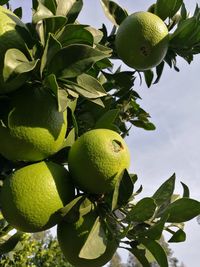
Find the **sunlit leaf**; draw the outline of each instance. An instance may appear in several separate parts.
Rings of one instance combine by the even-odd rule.
[[[106,250],[107,238],[105,234],[105,232],[103,228],[99,217],[97,217],[87,238],[86,241],[80,251],[79,256],[80,258],[89,259],[95,259],[101,256],[105,251]]]
[[[116,25],[120,25],[121,23],[127,16],[128,15],[126,10],[119,6],[116,2],[108,0],[100,0],[101,3],[104,11],[106,15],[111,21],[112,23]]]

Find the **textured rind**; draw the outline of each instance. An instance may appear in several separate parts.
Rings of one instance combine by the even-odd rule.
[[[154,67],[158,65],[164,58],[168,50],[169,36],[168,30],[164,22],[157,16],[149,12],[136,12],[129,16],[123,21],[119,27],[116,35],[116,39],[115,43],[117,52],[119,56],[123,61],[127,65],[138,70],[146,70]]]
[[[36,161],[44,159],[55,153],[62,148],[67,130],[67,116],[66,111],[59,113],[55,97],[50,94],[47,89],[39,88],[23,88],[18,90],[12,99],[11,104],[12,109],[8,115],[7,123],[6,127],[0,125],[0,138],[5,141],[0,143],[0,153],[6,158],[13,161]]]
[[[67,170],[63,167],[57,164],[50,162],[47,163],[43,162],[31,164],[16,171],[5,179],[1,193],[1,204],[3,216],[12,226],[21,231],[28,232],[36,232],[48,229],[58,223],[60,219],[56,213],[61,208],[73,199],[74,195],[74,187],[71,183]]]
[[[77,267],[100,267],[105,265],[109,261],[110,261],[116,251],[118,244],[114,239],[109,239],[107,245],[105,252],[99,257],[95,259],[85,259],[78,256],[91,228],[93,225],[97,216],[93,210],[82,217],[75,223],[68,223],[64,221],[58,224],[57,231],[57,236],[60,247],[67,261],[73,265]]]
[[[129,167],[130,163],[130,154],[127,146],[125,142],[121,136],[117,133],[111,130],[105,129],[96,129],[87,132],[84,134],[75,142],[70,150],[68,160],[69,170],[72,175],[72,178],[75,184],[82,190],[90,193],[99,194],[108,192],[114,189],[115,184],[123,170]],[[118,152],[114,151],[114,146],[113,141],[116,141],[122,144],[123,149]]]

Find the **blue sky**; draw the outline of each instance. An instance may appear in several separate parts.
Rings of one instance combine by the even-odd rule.
[[[149,196],[157,189],[160,184],[168,178],[175,172],[177,177],[177,193],[182,193],[180,183],[181,181],[187,184],[191,191],[191,197],[200,200],[200,131],[200,107],[199,103],[200,95],[199,80],[200,56],[196,56],[194,61],[189,65],[182,60],[178,60],[179,73],[167,67],[166,68],[159,84],[152,86],[149,90],[144,84],[141,86],[137,83],[135,89],[142,96],[141,106],[150,113],[151,117],[157,128],[154,132],[147,132],[141,129],[132,128],[130,135],[126,140],[131,150],[132,162],[131,167],[131,171],[137,173],[139,177],[138,187],[142,183],[144,190],[140,197]],[[174,255],[188,267],[199,267],[199,259],[200,227],[195,220],[186,223],[186,228],[187,238],[186,242],[170,246],[174,250]],[[99,28],[103,22],[110,28],[111,24],[104,15],[98,0],[84,0],[84,9],[79,19],[80,23],[87,23]],[[121,0],[117,2],[127,9],[129,13],[141,10],[145,10],[155,1],[137,0]],[[31,10],[31,0],[10,1],[14,7],[21,5],[25,7],[24,12],[24,19],[30,18]],[[186,7],[192,12],[197,2],[200,6],[200,0],[185,0]],[[120,252],[124,259],[124,252]]]

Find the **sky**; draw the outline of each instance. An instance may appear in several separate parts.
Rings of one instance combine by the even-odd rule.
[[[182,190],[180,184],[180,180],[189,186],[191,193],[191,197],[200,200],[200,107],[199,103],[200,97],[199,78],[200,60],[200,56],[196,56],[194,60],[190,65],[182,60],[178,60],[179,73],[166,66],[164,73],[159,83],[149,88],[144,84],[137,83],[134,89],[139,93],[142,98],[140,104],[146,111],[150,113],[152,122],[156,125],[156,130],[151,132],[146,131],[135,127],[131,129],[129,137],[125,138],[127,143],[130,148],[132,161],[130,171],[138,174],[139,180],[137,183],[138,187],[142,184],[144,188],[143,192],[140,197],[151,196],[154,191],[167,179],[175,172],[177,179],[176,193],[181,194]],[[174,256],[178,258],[180,262],[184,262],[186,267],[199,267],[199,259],[200,228],[195,219],[185,224],[185,229],[187,236],[186,242],[175,244],[170,246],[174,252]],[[79,19],[80,23],[86,23],[98,28],[104,23],[108,28],[112,26],[108,19],[105,16],[98,0],[84,0],[84,7]],[[155,1],[137,0],[118,0],[119,4],[128,10],[129,14],[138,11],[146,10]],[[13,8],[19,6],[24,6],[24,21],[30,20],[31,12],[31,0],[15,0],[11,1]],[[200,5],[200,0],[185,0],[186,8],[193,13],[196,3]],[[120,254],[125,261],[126,253],[120,250]]]

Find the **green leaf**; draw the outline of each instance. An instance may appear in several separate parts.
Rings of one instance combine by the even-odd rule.
[[[10,0],[0,0],[0,5],[4,5],[8,3]]]
[[[162,75],[165,63],[163,60],[156,68],[156,72],[157,76],[154,82],[154,84],[158,83]]]
[[[188,186],[182,182],[181,183],[181,184],[183,188],[184,192],[183,190],[183,197],[188,197],[189,199],[190,195],[190,192]]]
[[[136,247],[134,247],[130,249],[128,248],[127,250],[133,254],[142,265],[144,267],[151,267],[151,266],[147,259],[145,255],[145,250],[143,249],[139,249]]]
[[[141,199],[128,213],[126,218],[128,222],[143,222],[150,219],[154,214],[156,207],[156,205],[153,198],[146,197],[146,198]]]
[[[61,0],[57,0],[57,7],[56,14],[59,15],[66,16],[68,20],[68,23],[74,22],[82,9],[83,5],[83,1],[81,0],[69,0],[65,1]]]
[[[148,121],[144,120],[131,120],[131,122],[134,126],[145,129],[146,130],[150,130],[148,131],[154,130],[156,129],[155,125],[152,123]]]
[[[167,207],[165,210],[165,213],[169,214],[168,222],[177,223],[185,222],[190,220],[199,215],[200,213],[200,202],[196,200],[188,198],[182,198],[173,202],[169,205]]]
[[[78,44],[74,44],[66,47],[62,49],[54,56],[50,62],[47,70],[49,74],[54,73],[57,77],[62,78],[73,78],[86,72],[91,68],[94,63],[100,60],[109,56],[110,55],[108,55],[97,50],[87,45]]]
[[[114,124],[115,121],[119,114],[119,109],[112,109],[110,110],[109,110],[102,115],[97,121],[94,128],[104,128],[114,130],[116,130],[117,127]]]
[[[80,87],[84,89],[87,93],[85,96],[84,94],[82,95],[88,98],[98,98],[107,95],[107,94],[103,87],[99,82],[98,80],[91,76],[83,73],[77,77],[77,82]]]
[[[0,244],[0,255],[7,253],[10,251],[12,251],[16,246],[21,239],[23,234],[22,232],[17,232],[13,235],[7,240],[3,243]]]
[[[173,242],[177,243],[178,242],[184,242],[186,240],[186,236],[185,232],[181,229],[180,229],[174,233],[172,237],[167,241],[172,243]]]
[[[115,186],[115,187],[112,198],[112,210],[114,210],[119,206],[127,204],[128,201],[132,195],[134,187],[131,177],[126,169],[122,172],[122,173]]]
[[[106,16],[107,16],[110,21],[115,25],[120,25],[123,20],[128,16],[127,11],[118,5],[116,2],[108,0],[100,0],[101,3]]]
[[[161,267],[168,267],[167,255],[166,254],[164,250],[161,245],[157,242],[148,238],[139,238],[139,240],[138,241],[146,247],[151,254],[152,254],[159,265]]]
[[[75,141],[76,136],[75,131],[75,130],[73,127],[68,134],[65,141],[64,142],[64,147],[71,147]]]
[[[61,48],[61,45],[50,32],[45,46],[44,52],[41,58],[40,73],[41,77],[43,71],[46,66],[54,56]]]
[[[175,174],[173,174],[168,180],[164,182],[154,194],[152,197],[155,201],[158,206],[159,206],[163,205],[166,201],[169,202],[171,201],[171,198],[174,191],[175,183]]]
[[[12,12],[21,19],[22,19],[22,7],[19,7],[17,8]]]
[[[58,211],[58,215],[61,216],[62,219],[70,223],[76,222],[79,218],[80,214],[80,207],[83,202],[84,201],[86,197],[82,195],[75,198],[69,203],[64,207],[62,208]]]
[[[3,76],[6,88],[18,88],[24,84],[30,77],[31,76],[30,72],[31,72],[35,69],[37,64],[39,60],[33,61],[29,61],[26,57],[20,50],[16,49],[8,49],[5,55],[4,60]]]
[[[65,24],[66,24],[67,20],[65,17],[59,16],[52,16],[54,17],[50,17],[43,19],[45,23],[44,26],[45,24],[45,35],[46,37],[50,34],[49,33],[55,34],[60,30],[62,29]]]
[[[159,240],[161,238],[162,234],[162,233],[164,229],[165,224],[169,216],[170,215],[166,214],[162,216],[158,222],[157,222],[146,231],[145,232],[144,234],[150,238],[150,239],[155,240]]]
[[[144,75],[147,86],[150,87],[152,83],[154,75],[153,71],[151,70],[146,70],[148,71],[144,71]]]
[[[161,19],[165,20],[167,17],[172,18],[177,12],[180,9],[183,2],[183,0],[157,0],[155,7],[155,14],[159,16]]]
[[[118,204],[119,206],[127,204],[127,203],[131,197],[133,193],[134,187],[134,180],[135,176],[134,176],[133,180],[130,174],[129,176],[128,170],[127,172],[126,168],[123,174],[122,179],[120,181],[118,197]]]
[[[27,58],[20,50],[12,48],[13,49],[8,49],[5,55],[4,62],[4,66],[3,73],[4,81],[7,82],[17,76],[21,74],[26,74],[31,71],[35,68],[38,61],[29,61]]]
[[[170,38],[170,46],[174,48],[177,48],[182,49],[190,47],[194,45],[198,42],[200,41],[200,32],[199,34],[200,27],[200,23],[197,19],[196,17],[192,17],[183,21],[179,24],[177,28],[173,33]]]
[[[97,217],[91,230],[83,246],[80,251],[79,256],[80,258],[89,259],[95,259],[99,257],[104,253],[106,249],[107,239],[103,228],[99,217]]]
[[[75,24],[67,24],[63,29],[63,30],[57,33],[56,36],[56,37],[63,47],[73,44],[82,44],[91,45],[92,47],[94,39],[93,36],[90,31],[88,31],[85,25]]]
[[[94,41],[94,45],[95,43],[96,45],[100,43],[99,42],[102,40],[103,36],[103,32],[102,31],[97,29],[90,26],[87,26],[86,30],[90,32],[90,33],[93,37]],[[100,47],[99,45],[98,48]]]
[[[37,23],[42,20],[50,17],[53,17],[54,15],[48,8],[39,1],[38,2],[37,11],[36,9],[33,13],[32,22],[36,24]]]
[[[58,105],[58,109],[59,111],[63,111],[66,110],[67,107],[70,100],[68,98],[68,93],[64,90],[60,88],[59,87],[56,78],[57,77],[53,74],[49,75],[48,75],[45,80],[45,83],[51,90],[54,94],[56,97]]]

